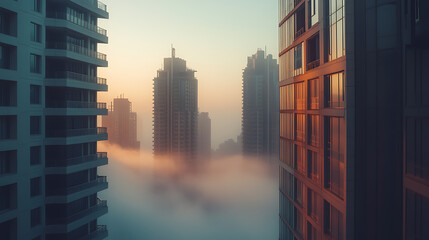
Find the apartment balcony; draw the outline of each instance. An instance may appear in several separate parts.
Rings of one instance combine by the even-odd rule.
[[[85,236],[78,238],[78,240],[99,240],[104,239],[108,236],[108,232],[107,227],[106,225],[98,225],[96,228],[96,230],[92,232]]]
[[[45,82],[46,86],[57,87],[66,87],[86,89],[94,90],[99,91],[108,91],[107,79],[73,72],[67,71],[62,72],[56,72],[51,75],[46,77],[46,81]]]
[[[70,15],[69,13],[63,12],[47,12],[46,27],[69,29],[76,32],[90,37],[102,43],[108,43],[107,30],[102,28],[97,25],[81,19],[78,20]]]
[[[86,9],[94,14],[99,18],[109,19],[109,14],[107,10],[107,5],[100,1],[96,0],[68,0],[69,2],[74,3],[74,4]],[[55,0],[59,2],[64,2],[64,0]]]
[[[100,153],[90,155],[77,157],[73,158],[50,161],[46,160],[46,165],[47,167],[45,172],[48,174],[68,174],[81,171],[106,165],[108,164],[107,152],[98,152]]]
[[[55,116],[60,116],[64,115],[71,116],[94,115],[108,115],[107,104],[105,103],[90,102],[78,101],[49,101],[46,107],[46,115]]]
[[[54,233],[60,233],[69,232],[81,226],[86,223],[87,223],[104,215],[108,212],[107,201],[102,200],[98,200],[96,204],[84,210],[69,216],[63,218],[49,219],[48,217],[46,224],[46,232],[51,234]],[[94,238],[98,235],[102,236],[102,233],[107,233],[107,228],[101,228],[88,235],[89,238],[93,234]],[[88,239],[93,239],[92,237]]]
[[[89,63],[101,67],[108,67],[107,57],[105,54],[92,50],[82,46],[75,45],[71,43],[67,42],[46,42],[46,57],[69,58],[78,61]]]
[[[320,59],[317,59],[317,60],[307,63],[307,71],[309,71],[320,66]]]
[[[103,141],[108,139],[107,128],[99,127],[95,128],[71,129],[50,130],[46,132],[46,145],[66,145],[82,143],[86,142],[90,142]]]
[[[108,188],[107,176],[97,176],[96,179],[80,184],[68,187],[60,187],[56,189],[52,189],[46,188],[46,203],[53,204],[65,203],[69,203],[76,200],[81,198],[104,190]]]

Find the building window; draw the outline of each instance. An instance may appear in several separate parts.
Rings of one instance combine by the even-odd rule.
[[[405,216],[405,239],[429,239],[429,217],[428,219],[429,213],[429,199],[421,195],[409,190],[406,191]]]
[[[16,106],[17,98],[17,84],[15,83],[17,82],[0,80],[0,106],[7,106],[5,107],[12,106]]]
[[[34,227],[41,224],[41,209],[39,206],[38,208],[32,209],[31,212],[31,219],[30,221],[31,227]]]
[[[326,76],[325,81],[325,107],[332,108],[344,108],[345,104],[345,81],[344,72],[339,72],[341,73],[337,73]]]
[[[280,0],[279,3],[279,17],[280,17],[279,21],[281,21],[294,9],[295,5],[295,0]]]
[[[305,142],[306,135],[305,134],[306,131],[305,130],[306,125],[305,122],[305,114],[296,114],[295,117],[295,140],[302,142]]]
[[[30,119],[30,135],[40,135],[41,133],[41,117],[39,116],[31,116]]]
[[[30,196],[32,197],[36,196],[41,195],[41,177],[37,177],[30,180]]]
[[[42,29],[41,25],[37,24],[32,22],[31,25],[31,38],[30,40],[34,42],[41,42]]]
[[[296,39],[302,35],[305,31],[305,7],[303,4],[295,13],[294,15],[295,19],[295,39]]]
[[[293,167],[294,151],[293,143],[290,142],[283,139],[281,139],[280,142],[281,146],[280,151],[280,160],[290,167],[292,168]]]
[[[321,213],[320,209],[321,203],[319,196],[315,192],[310,189],[308,189],[307,194],[308,194],[307,199],[307,206],[308,216],[310,216],[317,224],[320,220],[320,217]]]
[[[318,79],[308,80],[308,108],[313,110],[314,109],[319,109],[320,104],[319,103],[319,81]]]
[[[326,188],[341,198],[343,198],[344,191],[345,171],[345,155],[344,157],[345,149],[345,122],[343,118],[331,117],[327,117],[325,121],[325,165],[324,169],[325,169],[324,175],[325,181],[325,188]]]
[[[296,83],[295,86],[295,109],[298,110],[305,110],[306,99],[305,83],[303,82],[299,83]]]
[[[0,116],[0,140],[5,140],[16,139],[17,135],[17,120],[16,116]]]
[[[42,6],[41,1],[43,0],[33,0],[33,11],[38,12],[40,13],[42,8]]]
[[[295,76],[299,75],[303,73],[302,68],[303,70],[303,50],[302,43],[298,45],[297,45],[294,50],[294,64]]]
[[[16,173],[17,163],[17,151],[15,150],[13,151],[0,151],[0,176],[6,174],[12,174]]]
[[[310,28],[315,25],[315,24],[319,22],[319,12],[318,14],[319,9],[318,4],[319,0],[310,0],[309,3],[309,28]]]
[[[2,240],[17,240],[17,218],[16,218],[0,223],[0,235]]]
[[[32,54],[30,54],[30,72],[33,73],[41,73],[41,63],[42,59],[40,55]]]
[[[282,55],[281,55],[279,59],[280,67],[280,81],[283,81],[299,75],[303,74],[303,60],[302,55],[303,57],[303,52],[302,43],[299,44]]]
[[[320,127],[319,129],[320,123],[320,119],[318,115],[308,115],[308,141],[309,145],[311,145],[315,147],[318,147],[319,145],[320,133]]]
[[[319,234],[316,228],[314,228],[310,222],[307,222],[307,239],[310,240],[318,240],[322,238],[319,238]]]
[[[37,85],[30,85],[30,104],[41,104],[41,86]]]
[[[299,236],[303,237],[303,217],[301,212],[296,208],[294,208],[294,223],[295,229]]]
[[[307,176],[314,181],[318,183],[319,183],[320,179],[319,170],[318,158],[318,154],[317,153],[312,151],[308,151],[307,160]]]
[[[425,180],[429,180],[429,153],[426,149],[426,143],[429,142],[429,118],[412,118],[410,117],[405,120],[406,124],[405,139],[406,139],[405,150],[406,153],[405,166],[406,173]]]
[[[288,19],[280,26],[279,31],[279,47],[280,51],[282,51],[291,46],[291,45],[295,39],[294,32],[295,22],[295,18],[293,17],[291,17]]]
[[[295,202],[301,206],[303,206],[303,183],[297,179],[295,177],[294,182],[294,198]]]
[[[41,164],[41,146],[32,146],[34,147],[30,147],[30,165],[36,165]]]
[[[307,40],[307,71],[311,70],[320,66],[320,50],[319,34],[317,33],[316,35]]]
[[[341,57],[345,55],[345,35],[344,6],[344,0],[340,0],[336,1],[329,1],[329,45],[328,60],[331,61]]]
[[[294,166],[297,171],[304,175],[305,175],[306,171],[305,170],[305,155],[306,151],[305,148],[298,145],[295,145],[295,155]]]
[[[12,185],[1,186],[0,189],[0,212],[6,210],[12,209],[16,209],[17,205],[17,184],[10,184]]]
[[[328,203],[328,202],[324,201],[324,230],[325,234],[329,235],[332,239],[339,240],[344,240],[344,229],[343,214],[333,206]]]
[[[294,140],[294,122],[293,113],[281,113],[280,116],[280,136],[287,139]]]
[[[17,20],[17,16],[16,12],[9,11],[3,8],[0,8],[0,33],[12,36],[16,36],[16,28],[17,28],[16,24]]]
[[[291,85],[288,85],[280,87],[280,110],[294,110],[294,84],[289,84]]]
[[[15,59],[16,59],[16,47],[13,47],[9,45],[0,44],[0,68],[5,69],[16,69],[16,61],[12,60]]]

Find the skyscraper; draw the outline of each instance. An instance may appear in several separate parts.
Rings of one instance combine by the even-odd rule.
[[[429,230],[419,226],[429,226],[428,161],[422,146],[429,141],[425,128],[428,122],[425,96],[429,94],[429,73],[421,67],[429,61],[427,44],[429,32],[428,18],[429,2],[412,0],[366,1],[340,0],[279,0],[280,100],[280,239],[429,239]]]
[[[154,153],[156,156],[163,155],[167,155],[178,158],[187,159],[195,157],[197,146],[196,147],[198,116],[198,83],[195,77],[195,71],[187,68],[185,60],[175,57],[175,49],[172,49],[172,58],[164,58],[164,69],[158,71],[157,77],[154,80],[154,132],[153,136],[154,140]]]
[[[132,111],[132,103],[127,99],[122,96],[119,98],[115,98],[113,101],[113,105],[112,107],[106,116],[102,116],[102,126],[107,128],[109,136],[109,142],[120,146],[124,148],[127,148],[139,150],[140,148],[140,143],[137,139],[137,113]]]
[[[199,156],[205,158],[210,158],[212,150],[211,145],[211,120],[208,112],[200,112],[198,116],[198,137],[197,141],[198,151]]]
[[[279,71],[277,61],[271,55],[265,56],[265,51],[258,50],[255,55],[248,57],[248,61],[247,66],[244,70],[243,75],[243,106],[242,119],[243,153],[247,155],[261,156],[265,156],[278,160],[279,130],[279,115],[278,111],[279,101],[278,78]]]
[[[44,0],[18,1],[6,0],[0,2],[0,238],[5,240],[14,239],[45,239],[49,240],[76,239],[101,239],[107,236],[106,226],[100,226],[97,219],[107,213],[106,201],[100,199],[97,193],[107,188],[106,177],[98,175],[97,167],[107,165],[107,154],[97,152],[97,141],[107,140],[106,128],[97,128],[97,116],[107,114],[106,104],[97,102],[97,91],[107,91],[106,79],[97,78],[97,69],[108,65],[105,54],[97,52],[97,43],[108,43],[106,31],[98,26],[98,18],[107,19],[109,15],[104,4],[97,1],[64,1]]]

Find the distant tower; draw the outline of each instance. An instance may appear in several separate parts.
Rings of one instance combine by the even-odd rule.
[[[126,97],[125,99],[122,94],[119,98],[115,98],[113,102],[113,109],[110,110],[107,116],[102,116],[102,126],[107,128],[109,135],[109,142],[120,146],[126,148],[136,149],[140,149],[140,143],[137,139],[137,113],[132,112],[132,104]]]
[[[273,59],[272,55],[265,56],[264,50],[258,50],[256,54],[248,58],[248,63],[243,73],[243,98],[242,135],[243,153],[247,155],[261,156],[265,156],[276,159],[278,155],[279,136],[279,132],[278,128],[279,124],[278,101],[279,103],[278,80],[278,67],[277,60]]]
[[[205,158],[209,158],[211,154],[211,120],[208,112],[200,112],[198,118],[198,144],[197,142],[199,156]]]
[[[185,60],[175,57],[175,49],[172,47],[172,58],[164,58],[164,69],[158,71],[157,76],[154,80],[154,133],[153,138],[154,146],[153,150],[155,155],[168,155],[185,159],[191,158],[195,156],[196,152],[197,125],[198,109],[198,83],[195,77],[195,71],[187,68]]]

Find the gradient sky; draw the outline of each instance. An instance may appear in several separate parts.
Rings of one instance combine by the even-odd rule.
[[[152,135],[153,79],[156,75],[156,71],[162,67],[163,58],[171,56],[171,43],[176,49],[176,56],[186,60],[189,68],[197,70],[196,76],[199,81],[199,112],[209,112],[212,119],[212,145],[214,149],[222,142],[230,138],[234,138],[241,133],[242,81],[242,71],[247,63],[247,57],[255,53],[258,48],[267,48],[267,52],[277,57],[277,18],[277,0],[171,0],[103,0],[107,4],[110,15],[110,20],[100,20],[100,26],[108,30],[109,45],[99,45],[99,51],[108,54],[109,68],[99,70],[99,76],[108,78],[109,92],[100,94],[99,101],[110,103],[113,98],[123,94],[133,102],[133,110],[138,112],[139,124],[138,136],[144,149],[152,149]]]

